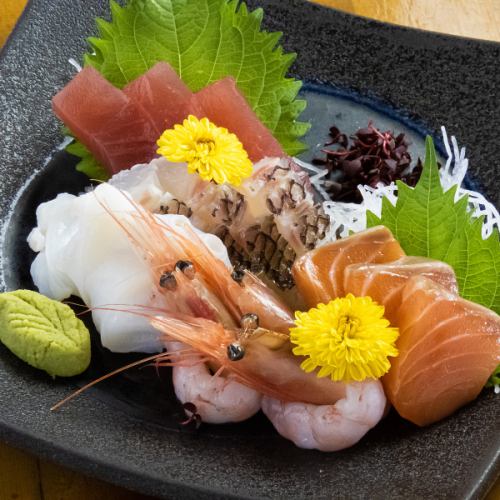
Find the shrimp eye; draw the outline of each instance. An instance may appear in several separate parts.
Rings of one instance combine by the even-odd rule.
[[[245,275],[244,271],[238,270],[236,270],[232,272],[231,276],[233,280],[240,284],[241,284]]]
[[[244,349],[240,344],[236,343],[232,343],[227,346],[227,353],[228,359],[232,361],[236,361],[240,360],[244,357],[245,353]]]
[[[176,263],[175,268],[182,272],[187,278],[191,280],[194,279],[195,275],[195,269],[193,263],[190,261],[184,260],[180,260]]]
[[[247,313],[241,317],[241,327],[246,330],[254,330],[258,328],[259,326],[259,318],[257,314],[253,313]]]
[[[159,282],[160,287],[169,290],[174,291],[177,287],[177,281],[173,273],[169,272],[164,272],[161,276]]]

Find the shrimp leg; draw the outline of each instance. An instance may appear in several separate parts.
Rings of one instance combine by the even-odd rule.
[[[381,383],[377,380],[346,384],[346,393],[344,398],[340,399],[333,405],[318,405],[295,402],[283,402],[264,395],[262,402],[262,410],[282,436],[294,442],[298,447],[323,451],[337,451],[351,446],[358,442],[368,431],[378,423],[384,414],[386,400]]]

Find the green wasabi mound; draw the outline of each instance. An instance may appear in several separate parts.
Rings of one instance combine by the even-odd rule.
[[[32,366],[45,371],[52,376],[68,377],[80,374],[89,366],[91,354],[90,347],[90,335],[88,330],[70,307],[58,301],[53,300],[31,290],[19,290],[11,292],[0,293],[0,341],[18,357]]]

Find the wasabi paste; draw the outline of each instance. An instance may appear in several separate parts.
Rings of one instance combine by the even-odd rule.
[[[90,333],[81,320],[77,318],[73,310],[65,304],[48,298],[36,292],[29,290],[18,290],[12,292],[0,293],[0,341],[18,357],[32,366],[45,371],[52,376],[68,377],[82,373],[88,366],[90,362]]]

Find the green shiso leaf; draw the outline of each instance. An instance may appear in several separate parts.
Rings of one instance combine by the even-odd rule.
[[[75,140],[65,148],[67,152],[80,158],[80,160],[76,167],[77,170],[87,175],[91,179],[101,181],[105,181],[109,179],[109,175],[103,166],[99,164],[88,149],[81,143]]]
[[[84,64],[94,66],[106,78],[117,87],[121,88],[144,73],[159,61],[168,61],[192,91],[197,91],[209,84],[227,76],[234,76],[238,86],[259,118],[272,132],[288,154],[295,155],[307,148],[300,140],[311,125],[295,121],[306,105],[305,101],[296,99],[301,82],[285,76],[295,58],[295,54],[284,54],[278,43],[282,33],[261,32],[262,8],[249,12],[245,4],[234,0],[131,0],[123,7],[111,0],[112,21],[108,22],[101,19],[97,20],[99,36],[88,38],[93,51],[84,56]]]
[[[389,228],[408,255],[423,256],[443,261],[452,266],[455,271],[461,296],[500,313],[500,250],[498,229],[494,231],[485,241],[482,237],[483,218],[473,218],[467,209],[468,200],[466,196],[454,202],[456,187],[444,192],[440,181],[434,145],[431,137],[426,137],[426,154],[423,171],[420,180],[414,189],[398,181],[398,199],[394,207],[387,198],[383,198],[381,218],[368,211],[367,215],[367,226],[371,227],[381,224]]]
[[[486,387],[491,387],[500,386],[500,365],[498,365],[486,384]]]

